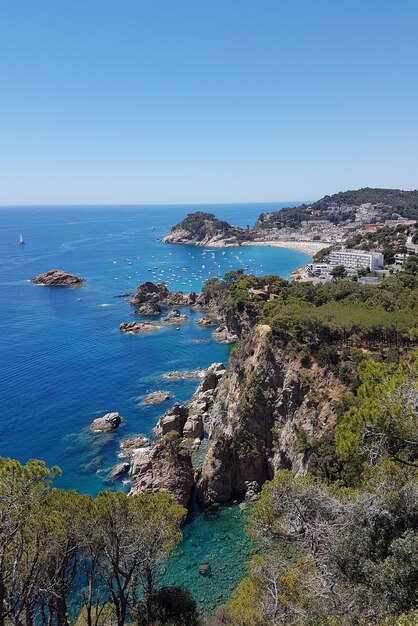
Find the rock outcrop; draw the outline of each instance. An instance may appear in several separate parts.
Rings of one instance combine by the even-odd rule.
[[[186,407],[177,403],[173,407],[166,412],[158,421],[154,431],[157,437],[165,436],[167,434],[175,431],[178,435],[182,435],[184,426],[186,422],[188,413]]]
[[[251,234],[249,230],[231,226],[228,222],[219,220],[211,213],[200,212],[191,213],[178,224],[171,229],[170,233],[161,240],[166,243],[172,243],[214,247],[237,246],[251,238]]]
[[[306,472],[309,455],[297,444],[301,437],[318,437],[335,425],[335,406],[345,389],[333,374],[324,370],[314,362],[309,369],[302,366],[299,353],[274,342],[269,325],[257,325],[251,333],[238,344],[236,353],[231,360],[230,369],[217,387],[207,426],[210,440],[210,447],[202,468],[202,477],[198,490],[198,496],[202,506],[210,506],[216,503],[224,503],[234,498],[254,498],[264,482],[272,478],[278,469],[287,468],[302,474]]]
[[[132,483],[131,494],[150,493],[161,491],[168,491],[179,504],[187,507],[189,502],[194,480],[193,468],[190,456],[181,453],[177,439],[163,437],[151,447],[138,453],[134,457],[131,471]]]
[[[238,338],[236,334],[230,331],[227,326],[221,325],[212,333],[212,337],[218,342],[224,344],[230,344],[236,342]]]
[[[139,314],[143,316],[159,316],[162,310],[159,304],[151,302],[146,302],[142,304],[141,304],[137,310],[136,309],[135,314]]]
[[[206,317],[201,317],[196,320],[196,324],[199,326],[204,327],[211,327],[214,325],[214,321]]]
[[[145,315],[155,315],[159,308],[159,313],[164,308],[184,306],[193,306],[199,297],[193,292],[186,294],[180,291],[172,292],[163,284],[155,284],[148,281],[138,286],[134,295],[130,302],[131,305],[138,307],[134,313]],[[147,313],[147,311],[153,311],[154,309],[155,313]]]
[[[119,325],[119,328],[122,333],[129,334],[140,334],[144,333],[155,332],[159,330],[160,326],[151,322],[124,322]]]
[[[115,429],[119,426],[122,421],[122,419],[118,412],[111,412],[104,415],[103,417],[95,419],[91,424],[91,429],[96,432],[106,432],[111,431]]]
[[[46,272],[37,276],[31,280],[32,284],[47,286],[69,286],[73,287],[82,285],[85,279],[80,278],[75,275],[66,272],[58,269],[54,269]]]
[[[182,314],[178,309],[174,309],[161,318],[160,322],[164,325],[178,325],[176,324],[187,322],[189,318],[186,314]]]
[[[128,473],[130,466],[129,462],[121,462],[114,466],[108,475],[108,480],[113,480],[122,476]]]

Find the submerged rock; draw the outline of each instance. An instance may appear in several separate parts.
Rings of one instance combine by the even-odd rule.
[[[114,295],[113,298],[126,298],[131,297],[135,294],[132,292],[125,292],[125,293]]]
[[[201,576],[208,577],[211,573],[211,565],[208,563],[202,563],[199,567],[199,573]]]
[[[130,466],[129,462],[121,462],[114,466],[108,475],[108,479],[111,480],[118,478],[123,475],[129,472]]]
[[[146,405],[151,405],[160,404],[169,401],[171,397],[170,391],[156,391],[151,393],[142,399],[142,403]]]
[[[169,380],[174,380],[193,379],[197,378],[202,377],[204,370],[199,368],[197,370],[189,371],[174,371],[163,374],[162,378]]]
[[[81,286],[85,279],[80,278],[75,275],[66,272],[58,269],[54,269],[46,272],[37,276],[30,281],[34,284],[48,286]]]
[[[120,447],[121,452],[119,454],[120,458],[132,457],[139,450],[150,447],[151,444],[148,438],[145,435],[139,434],[128,438],[121,442]]]
[[[106,432],[111,431],[117,428],[121,424],[122,419],[118,412],[111,412],[104,415],[103,417],[95,419],[91,424],[91,430],[98,432]]]

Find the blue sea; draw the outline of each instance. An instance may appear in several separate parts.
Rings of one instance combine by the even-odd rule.
[[[228,362],[229,347],[218,344],[211,339],[211,331],[194,324],[198,313],[186,311],[191,319],[177,331],[173,326],[151,335],[128,336],[119,332],[119,323],[133,319],[128,299],[113,296],[131,291],[143,281],[166,282],[169,288],[199,292],[205,279],[239,268],[258,275],[275,273],[288,278],[292,270],[308,261],[307,255],[281,248],[255,247],[209,249],[163,244],[158,240],[192,210],[207,210],[235,225],[252,226],[260,213],[280,208],[284,203],[271,204],[196,206],[142,206],[0,207],[0,455],[15,458],[22,462],[34,457],[44,459],[49,466],[58,465],[63,473],[57,485],[93,495],[110,486],[105,482],[108,471],[116,463],[120,440],[134,433],[150,434],[158,418],[170,405],[145,406],[140,403],[143,396],[158,389],[170,390],[174,401],[183,402],[189,398],[198,384],[197,380],[165,381],[160,378],[167,371],[204,368],[215,361]],[[172,560],[167,576],[171,583],[188,585],[203,608],[208,609],[224,601],[243,575],[251,547],[243,531],[243,514],[237,506],[217,513],[201,515],[184,528],[185,539]],[[82,289],[33,286],[28,279],[56,267],[85,278]],[[92,420],[108,411],[117,411],[125,418],[120,428],[111,434],[95,435],[88,430]],[[204,561],[212,562],[213,579],[198,577],[198,565]],[[16,246],[20,231],[25,236],[26,245]],[[129,488],[121,484],[110,488]]]

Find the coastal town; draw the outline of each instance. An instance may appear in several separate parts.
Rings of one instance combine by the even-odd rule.
[[[326,197],[310,205],[302,205],[260,215],[254,227],[238,228],[217,219],[213,214],[200,212],[190,213],[187,218],[173,228],[163,241],[169,243],[179,243],[212,247],[247,246],[256,245],[289,248],[308,254],[313,258],[306,265],[292,272],[292,280],[318,284],[346,277],[368,284],[376,284],[384,276],[401,270],[408,264],[416,264],[418,258],[417,201],[418,192],[401,192],[397,190],[362,189],[355,192],[346,192]]]

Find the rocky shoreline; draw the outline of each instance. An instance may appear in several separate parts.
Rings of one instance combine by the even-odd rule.
[[[175,404],[160,417],[154,429],[155,442],[151,442],[148,438],[141,434],[132,436],[121,442],[119,457],[124,460],[114,466],[108,475],[107,480],[114,481],[128,475],[132,482],[130,494],[151,493],[159,491],[169,491],[176,501],[187,507],[190,500],[192,489],[200,477],[201,469],[193,467],[191,454],[198,449],[209,425],[210,414],[218,388],[227,371],[222,363],[214,363],[206,370],[200,371],[201,379],[198,387],[190,400],[183,405]],[[110,430],[114,428],[106,428],[107,415],[92,423],[97,425],[94,430]]]

